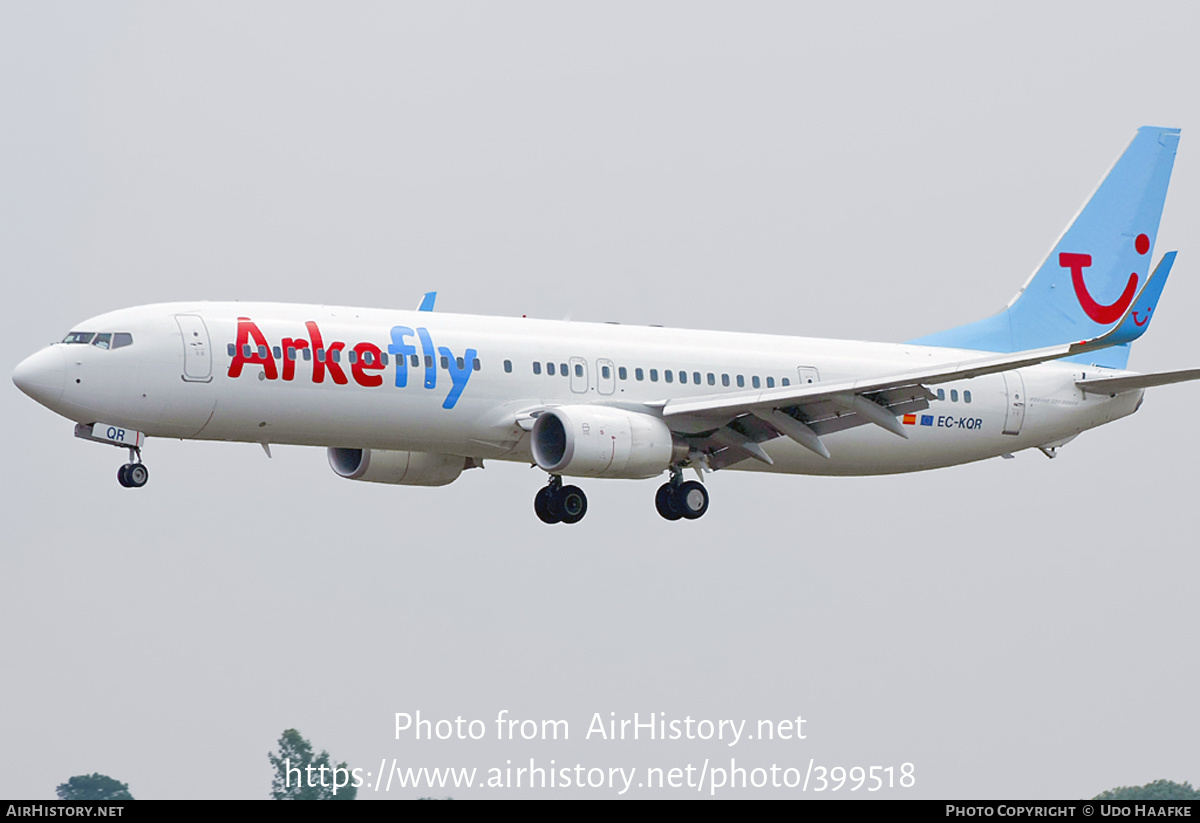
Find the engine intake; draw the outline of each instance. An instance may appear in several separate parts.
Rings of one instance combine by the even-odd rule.
[[[603,406],[566,406],[546,410],[537,417],[532,430],[531,443],[533,457],[539,467],[553,474],[565,474],[573,476],[640,479],[656,476],[687,455],[687,445],[676,439],[662,420],[651,415]]]

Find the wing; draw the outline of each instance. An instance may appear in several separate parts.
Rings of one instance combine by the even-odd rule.
[[[871,423],[907,439],[907,434],[896,416],[923,411],[936,396],[929,386],[1022,368],[1125,343],[1145,330],[1131,318],[1135,307],[1154,306],[1174,254],[1159,277],[1152,276],[1124,315],[1106,333],[1090,340],[1015,353],[994,354],[907,372],[828,384],[813,384],[667,400],[655,404],[673,432],[685,438],[695,450],[706,454],[710,469],[719,469],[750,458],[769,464],[773,462],[759,444],[783,435],[827,459],[831,455],[821,439],[823,435]],[[1123,384],[1088,381],[1092,386],[1079,385],[1092,391],[1127,391]],[[1156,383],[1135,383],[1130,388]]]

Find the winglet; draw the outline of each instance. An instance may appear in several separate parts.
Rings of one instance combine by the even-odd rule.
[[[433,311],[437,293],[435,290],[424,294],[421,302],[417,308],[417,311],[424,311],[429,312]]]
[[[1172,251],[1165,254],[1149,277],[1140,292],[1131,302],[1120,320],[1107,332],[1093,339],[1072,344],[1072,356],[1103,348],[1126,345],[1137,339],[1147,331],[1152,314],[1156,307],[1178,252]]]
[[[1131,304],[1124,318],[1114,334],[1111,344],[1118,345],[1132,342],[1140,337],[1148,330],[1151,317],[1161,296],[1165,284],[1177,255],[1177,251],[1170,251],[1165,254],[1151,274],[1142,290]]]

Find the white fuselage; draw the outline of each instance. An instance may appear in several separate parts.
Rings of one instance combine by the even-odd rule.
[[[570,405],[604,404],[652,414],[667,400],[814,382],[844,381],[962,361],[980,353],[908,345],[423,312],[262,303],[197,303],[149,305],[100,315],[77,326],[76,331],[132,335],[132,343],[118,348],[64,342],[46,348],[21,365],[37,386],[36,399],[72,421],[123,425],[151,436],[420,452],[531,462],[528,431],[518,423],[525,410]],[[907,440],[871,424],[824,435],[829,460],[782,436],[763,444],[774,465],[747,458],[730,468],[811,474],[854,475],[908,472],[974,461],[1031,447],[1056,445],[1083,431],[1134,412],[1140,403],[1141,390],[1110,396],[1082,393],[1074,381],[1113,373],[1075,363],[1049,363],[937,386],[943,399],[930,401],[928,409],[903,417]]]

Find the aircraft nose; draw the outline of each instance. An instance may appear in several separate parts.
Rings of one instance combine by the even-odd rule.
[[[53,407],[61,399],[64,390],[66,366],[64,355],[58,347],[51,346],[43,349],[22,361],[13,372],[12,378],[15,385],[24,393],[44,406]]]

